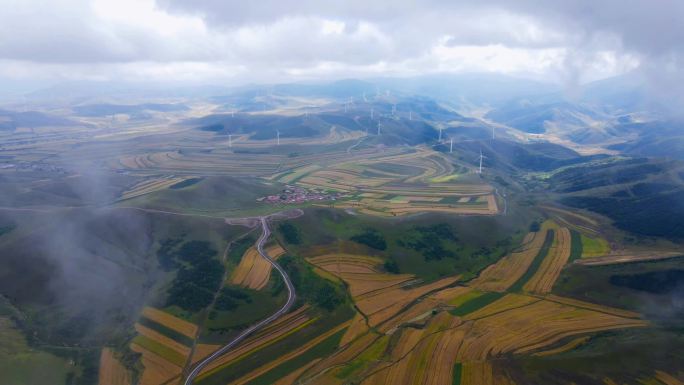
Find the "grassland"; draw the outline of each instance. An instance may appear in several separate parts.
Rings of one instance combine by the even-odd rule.
[[[7,384],[41,385],[45,383],[45,377],[51,378],[57,383],[65,383],[68,374],[73,372],[75,368],[69,364],[68,359],[43,351],[32,349],[27,343],[25,338],[8,317],[0,316],[0,382]]]
[[[610,251],[610,247],[607,241],[599,237],[592,237],[583,235],[581,236],[582,246],[582,258],[588,258],[602,256],[607,255]]]
[[[470,278],[512,250],[524,236],[529,225],[530,217],[524,213],[518,216],[495,217],[485,216],[460,216],[432,213],[414,217],[394,218],[355,215],[342,211],[326,208],[311,208],[306,210],[304,216],[288,221],[298,235],[298,244],[290,244],[281,231],[277,233],[280,242],[294,253],[306,256],[318,256],[328,254],[370,255],[396,264],[395,273],[409,272],[424,280],[431,281],[445,276],[461,274]],[[359,235],[366,233],[369,228],[383,240],[387,248],[381,250],[353,241]]]

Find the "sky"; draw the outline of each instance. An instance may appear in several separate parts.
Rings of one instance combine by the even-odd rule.
[[[368,0],[327,1],[323,0],[264,0],[260,1],[188,0],[0,0],[0,86],[88,80],[235,85],[254,82],[267,83],[356,77],[407,76],[438,73],[493,72],[570,84],[580,84],[633,71],[646,73],[655,85],[684,80],[682,68],[684,49],[684,1],[678,0],[515,0],[446,1]]]

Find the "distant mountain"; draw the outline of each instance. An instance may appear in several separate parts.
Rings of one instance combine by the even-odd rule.
[[[456,104],[470,104],[496,106],[511,100],[560,92],[560,87],[553,84],[509,76],[494,74],[472,73],[470,74],[443,74],[404,78],[384,78],[368,80],[382,88],[395,90],[402,93],[426,96],[437,100],[441,100]]]
[[[610,146],[608,148],[635,156],[666,157],[680,159],[684,160],[684,122],[673,120],[654,120],[656,121],[629,123],[623,123],[616,127],[615,130],[626,135],[638,136],[637,138],[626,142]]]
[[[639,74],[633,73],[629,73],[624,75],[604,79],[586,84],[580,88],[577,100],[579,102],[596,106],[616,114],[626,113],[645,110],[655,110],[659,111],[663,109],[648,98],[644,80]]]
[[[481,150],[486,156],[484,163],[486,167],[492,167],[506,172],[517,171],[524,171],[544,172],[554,170],[558,168],[587,162],[605,157],[604,155],[592,156],[583,156],[572,150],[556,144],[545,142],[527,144],[502,140],[471,141],[458,143],[455,147],[467,153],[474,163]]]
[[[126,105],[122,104],[88,104],[76,106],[72,108],[75,113],[80,116],[93,117],[106,116],[116,114],[126,114],[135,115],[146,111],[165,112],[187,111],[188,107],[184,104],[178,103],[161,104],[157,103],[146,103],[142,104],[130,104]]]
[[[547,181],[549,188],[565,194],[560,201],[569,206],[591,210],[611,218],[617,227],[641,235],[665,237],[674,240],[684,240],[684,223],[681,219],[684,214],[684,163],[677,161],[666,161],[650,159],[627,159],[597,164],[590,164],[566,169],[555,174]]]
[[[185,125],[194,126],[201,130],[214,132],[224,134],[254,134],[253,139],[268,139],[276,137],[276,131],[280,131],[281,137],[307,137],[320,135],[329,130],[330,125],[322,122],[320,118],[307,118],[303,116],[266,115],[226,114],[213,114],[201,118],[191,119],[184,122]]]
[[[70,119],[42,112],[32,111],[19,112],[13,111],[0,110],[0,130],[7,130],[11,131],[20,128],[34,128],[52,126],[52,127],[75,126],[84,126],[83,123]]]

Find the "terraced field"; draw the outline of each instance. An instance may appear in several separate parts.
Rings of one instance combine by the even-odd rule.
[[[381,216],[399,216],[421,212],[441,212],[466,215],[492,215],[498,213],[498,204],[492,187],[476,179],[458,178],[454,167],[450,160],[444,155],[425,148],[419,148],[415,151],[401,154],[389,154],[369,159],[351,160],[323,167],[304,167],[291,174],[286,175],[278,180],[288,183],[294,182],[306,188],[319,188],[343,192],[354,198],[334,205],[339,208],[355,209],[363,213]]]
[[[266,286],[270,278],[272,267],[270,263],[262,258],[254,247],[250,247],[243,256],[239,264],[230,277],[230,283],[250,288],[250,289],[261,290]],[[276,259],[285,253],[284,249],[278,245],[274,245],[266,249],[268,255]]]
[[[164,189],[168,188],[189,179],[190,178],[177,177],[169,176],[171,177],[152,178],[141,182],[131,187],[121,195],[120,200],[130,199]]]
[[[179,377],[191,354],[193,342],[196,336],[198,326],[158,309],[149,307],[144,309],[142,316],[135,327],[138,334],[131,343],[131,350],[138,353],[142,354],[142,363],[144,367],[140,380],[140,385],[158,385],[172,380]]]
[[[547,294],[558,276],[558,272],[567,261],[570,247],[570,230],[552,223],[544,223],[540,232],[528,234],[520,248],[483,272],[479,277],[464,285],[459,283],[458,277],[448,277],[426,285],[415,281],[411,275],[383,273],[380,268],[381,260],[369,256],[346,254],[331,254],[312,257],[307,260],[322,270],[345,281],[360,313],[351,321],[340,342],[340,348],[328,357],[300,368],[283,383],[332,384],[358,383],[367,384],[514,384],[504,369],[496,367],[496,358],[512,355],[552,355],[577,348],[586,342],[588,336],[599,331],[643,327],[649,325],[636,313]],[[502,273],[507,270],[513,273],[508,276]]]

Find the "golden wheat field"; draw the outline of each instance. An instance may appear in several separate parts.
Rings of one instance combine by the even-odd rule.
[[[541,249],[546,237],[547,230],[543,229],[541,231],[528,234],[524,239],[519,251],[514,252],[504,257],[496,263],[488,267],[475,279],[469,285],[484,291],[493,291],[502,292],[506,290],[516,282],[527,270],[535,257]]]
[[[169,328],[194,339],[197,332],[197,325],[179,318],[160,310],[150,307],[143,308],[142,316],[147,318]]]
[[[131,350],[142,354],[142,365],[145,366],[139,381],[139,385],[160,385],[180,375],[182,370],[180,366],[177,366],[156,354],[136,344],[131,344]]]
[[[129,372],[119,361],[114,355],[111,349],[107,348],[103,348],[101,352],[98,378],[99,378],[98,385],[131,385],[131,376]]]
[[[146,337],[177,352],[182,355],[185,356],[189,355],[190,351],[190,348],[156,331],[142,325],[138,323],[135,324],[135,329],[138,334]]]
[[[251,289],[260,290],[264,288],[269,281],[272,267],[271,263],[261,256],[255,247],[250,247],[243,256],[239,264],[233,272],[230,278],[230,284],[243,286]],[[267,253],[271,256],[274,256],[273,252],[282,254],[284,251],[278,246]]]
[[[550,292],[557,279],[560,274],[561,270],[567,262],[571,253],[571,234],[568,228],[562,227],[555,231],[553,243],[547,255],[542,262],[538,270],[531,279],[527,282],[523,288],[525,291],[543,294]]]
[[[465,285],[458,285],[458,277],[448,277],[425,285],[418,282],[410,275],[399,277],[380,272],[377,268],[380,262],[377,258],[351,254],[327,254],[307,259],[313,264],[345,281],[358,310],[343,338],[340,349],[292,377],[290,384],[301,383],[340,385],[350,381],[362,384],[452,384],[455,365],[459,365],[461,384],[514,384],[506,373],[495,370],[492,363],[498,357],[533,354],[547,356],[574,349],[586,342],[591,334],[601,331],[648,326],[647,322],[636,313],[548,294],[569,256],[570,231],[551,223],[545,223],[540,232],[528,234],[519,249],[483,271],[480,276]],[[508,293],[462,316],[454,316],[448,312],[489,292],[504,292],[523,276],[541,250],[549,230],[553,229],[556,235],[548,253],[542,259],[538,269],[528,280],[522,293]]]

